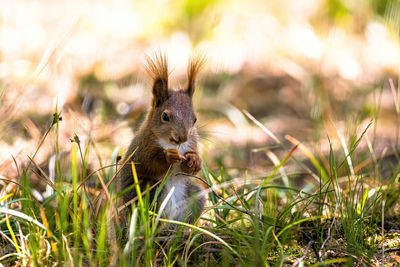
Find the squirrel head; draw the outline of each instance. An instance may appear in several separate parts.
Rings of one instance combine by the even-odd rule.
[[[168,78],[169,74],[168,69],[167,58],[160,52],[155,54],[153,58],[147,57],[147,64],[146,68],[153,81],[152,90],[153,97],[152,102],[152,107],[149,118],[150,128],[157,138],[174,146],[184,143],[190,139],[197,119],[193,109],[192,99],[195,89],[197,76],[205,61],[203,57],[195,57],[191,59],[187,71],[188,83],[185,89],[175,90],[168,87]]]

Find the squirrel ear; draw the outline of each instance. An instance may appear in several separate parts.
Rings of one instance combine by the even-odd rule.
[[[187,91],[191,98],[193,96],[195,89],[197,76],[200,71],[204,65],[204,64],[206,60],[204,56],[202,55],[198,55],[191,58],[188,67],[187,72],[188,80],[188,84]]]
[[[153,95],[153,105],[156,107],[160,106],[162,103],[168,99],[168,85],[167,80],[163,79],[156,79],[154,82],[152,91]]]
[[[157,107],[162,103],[168,98],[168,65],[166,56],[159,50],[158,53],[154,53],[153,58],[146,55],[146,62],[147,60],[146,69],[147,72],[153,80],[153,86],[152,90],[153,96],[153,106]]]

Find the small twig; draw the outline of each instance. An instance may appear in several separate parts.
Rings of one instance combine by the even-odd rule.
[[[258,126],[269,136],[278,144],[280,145],[282,144],[276,136],[261,123],[256,119],[246,110],[242,110],[243,113]]]
[[[395,247],[397,248],[391,248],[385,249],[382,251],[386,253],[400,251],[400,247]]]
[[[307,255],[309,250],[311,246],[315,242],[314,240],[310,240],[302,257],[296,260],[294,264],[291,266],[294,267],[298,265],[298,264],[304,260]]]
[[[114,164],[107,165],[100,168],[94,171],[87,175],[85,179],[82,181],[80,183],[77,187],[77,190],[87,182],[91,177],[92,176],[98,172],[105,169],[116,166],[117,167],[118,167],[118,163],[114,163]]]
[[[311,243],[313,251],[315,254],[316,258],[318,262],[322,262],[317,250],[315,245],[316,243],[314,242],[312,243]],[[313,241],[313,238],[310,237],[308,233],[307,235],[307,232],[303,230],[300,229],[300,232],[305,235],[308,240]]]
[[[213,205],[204,210],[203,211],[199,217],[201,217],[208,212],[216,207],[222,203],[222,200],[219,201]]]
[[[62,238],[65,243],[65,247],[71,263],[73,262],[73,259],[71,251],[68,245],[69,243],[66,236],[63,234],[62,233]]]
[[[116,224],[117,222],[117,226],[119,226],[118,218],[117,213],[118,215],[117,210],[114,204],[113,204],[111,196],[109,192],[108,193],[108,189],[101,176],[99,173],[96,173],[107,198],[108,198],[110,204],[112,208],[112,212],[115,218],[114,217]],[[100,208],[102,201],[102,199],[99,199],[99,202],[98,207]],[[96,212],[98,213],[98,209]]]
[[[49,186],[54,190],[59,193],[57,189],[55,184],[53,182],[42,169],[32,158],[28,156],[29,159],[35,166],[39,171],[41,173],[35,172],[33,169],[33,172],[37,174],[40,179],[42,180]]]
[[[131,158],[134,154],[136,152],[137,148],[136,148],[123,163],[120,169],[115,173],[114,174],[111,179],[110,179],[106,185],[106,188],[110,187],[109,186],[117,176],[118,174],[122,169],[125,165]],[[95,199],[93,202],[96,206],[96,202],[100,199],[102,199],[104,195],[104,192],[101,192]],[[82,185],[85,181],[84,181],[80,184]]]
[[[335,222],[336,218],[336,214],[338,206],[338,200],[337,198],[335,208],[332,221],[328,229],[328,233],[326,238],[321,246],[320,250],[319,251],[319,255],[321,258],[321,252],[325,245],[329,239],[331,235],[331,231]]]

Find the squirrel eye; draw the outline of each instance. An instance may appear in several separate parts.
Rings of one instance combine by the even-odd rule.
[[[168,122],[170,119],[167,113],[165,112],[163,112],[161,117],[163,121]]]
[[[195,118],[193,124],[193,125],[197,122],[197,118]]]

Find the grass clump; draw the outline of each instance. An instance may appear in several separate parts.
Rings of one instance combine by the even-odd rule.
[[[51,125],[44,135],[26,167],[22,168],[21,183],[1,178],[4,182],[16,184],[15,191],[1,196],[0,219],[2,249],[0,259],[3,265],[27,265],[118,266],[144,265],[149,266],[193,266],[207,264],[253,266],[289,265],[298,266],[306,264],[317,266],[331,264],[366,265],[383,260],[378,256],[382,249],[385,238],[385,213],[395,217],[398,195],[398,164],[392,165],[392,175],[387,178],[372,179],[381,165],[376,159],[371,168],[366,168],[364,162],[357,164],[353,162],[359,142],[367,131],[369,125],[349,150],[342,141],[343,154],[334,150],[331,142],[328,160],[315,157],[309,149],[293,137],[287,136],[292,146],[288,148],[280,142],[276,144],[286,153],[281,160],[271,151],[267,153],[274,161],[275,167],[263,177],[250,177],[245,169],[236,171],[238,178],[234,178],[231,171],[222,165],[217,169],[211,170],[203,163],[201,177],[188,177],[188,179],[201,179],[207,187],[208,204],[200,219],[192,224],[162,218],[160,214],[165,204],[150,199],[149,188],[141,193],[137,175],[132,166],[138,198],[130,207],[119,207],[115,186],[117,150],[112,154],[108,165],[89,173],[88,154],[96,150],[94,142],[89,142],[83,146],[76,134],[71,141],[70,179],[61,169],[58,139],[58,130],[62,121],[59,113],[55,111]],[[35,161],[35,156],[49,136],[49,132],[55,135],[55,177],[49,177]],[[32,175],[37,174],[52,193],[39,201],[34,194],[35,190],[29,182]],[[300,173],[288,173],[285,169],[293,164],[300,166],[306,172]],[[308,182],[302,188],[295,184],[297,179],[304,179]],[[166,179],[167,175],[156,190],[158,194]],[[390,223],[391,230],[397,226]],[[309,160],[298,160],[302,156]],[[168,201],[172,191],[164,202]]]

